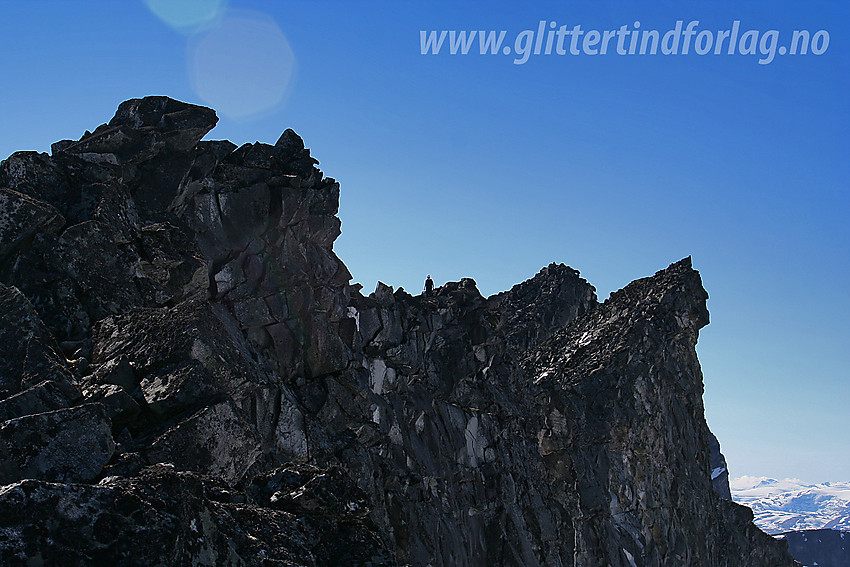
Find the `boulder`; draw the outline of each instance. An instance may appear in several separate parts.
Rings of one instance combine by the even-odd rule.
[[[68,382],[45,380],[0,402],[0,423],[13,419],[29,415],[48,412],[68,407],[82,396],[81,392],[73,385]]]
[[[0,282],[0,400],[21,391],[23,378],[27,367],[37,372],[44,365],[61,364],[62,360],[56,353],[59,349],[49,331],[42,322],[30,301],[16,288],[5,286]]]
[[[0,188],[0,260],[27,243],[37,232],[56,232],[66,221],[54,207],[13,190]]]
[[[26,416],[3,422],[0,426],[0,484],[8,484],[24,479],[37,479],[52,482],[90,482],[97,477],[112,456],[114,449],[110,423],[101,404],[88,403],[79,406]]]

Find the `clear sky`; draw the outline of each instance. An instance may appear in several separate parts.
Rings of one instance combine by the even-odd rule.
[[[340,180],[343,230],[335,249],[368,292],[380,281],[418,293],[427,272],[439,283],[469,275],[485,295],[510,288],[553,261],[569,264],[595,285],[600,297],[690,254],[708,290],[712,323],[703,330],[698,348],[704,371],[706,413],[728,459],[732,476],[797,477],[807,482],[850,480],[848,363],[850,359],[850,264],[848,220],[850,185],[850,4],[845,2],[613,1],[508,2],[307,0],[102,0],[1,2],[0,156],[21,149],[49,151],[50,142],[79,135],[108,120],[121,100],[157,93],[217,108],[221,121],[209,137],[273,143],[288,126],[301,134],[327,174]],[[617,37],[604,55],[543,53],[515,65],[524,30],[552,29],[613,30],[675,30],[676,21],[696,22],[688,54],[616,55]],[[764,54],[695,54],[699,32],[731,29],[736,19],[770,52],[770,29],[780,32],[776,46],[788,46],[793,30],[827,31],[830,43],[820,55],[778,55],[767,65]],[[420,30],[504,30],[511,55],[451,54],[421,55]]]

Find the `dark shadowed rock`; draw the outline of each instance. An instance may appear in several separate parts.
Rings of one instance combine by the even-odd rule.
[[[0,550],[0,562],[10,567],[38,564],[71,566],[104,565],[148,566],[155,565],[259,566],[276,565],[378,567],[396,565],[371,526],[362,520],[338,521],[320,507],[307,514],[294,514],[252,502],[250,496],[212,479],[189,473],[181,473],[168,466],[146,468],[133,478],[108,477],[96,485],[63,484],[59,485],[29,480],[0,488],[0,531],[4,536]]]
[[[86,400],[102,404],[105,409],[105,414],[112,424],[112,428],[115,433],[121,432],[127,427],[136,425],[141,419],[143,412],[142,405],[122,387],[114,384],[93,384],[86,387],[83,391]]]
[[[183,470],[197,470],[231,483],[239,481],[262,453],[260,440],[248,421],[240,417],[231,403],[224,402],[206,408],[175,426],[154,442],[145,454],[149,462],[166,462],[173,463]]]
[[[46,380],[31,387],[0,402],[0,423],[9,420],[33,414],[42,413],[69,407],[73,403],[82,397],[81,392],[72,384],[66,381],[57,381]]]
[[[78,141],[54,146],[54,160],[77,160],[100,166],[114,166],[120,171],[125,185],[144,216],[153,216],[166,210],[176,196],[179,184],[192,166],[194,149],[203,136],[215,126],[217,118],[213,110],[160,96],[129,100],[121,104],[110,122],[99,127],[92,133],[85,135]]]
[[[359,490],[345,470],[338,467],[323,469],[307,466],[298,466],[279,469],[269,474],[254,478],[248,488],[253,498],[276,509],[285,510],[301,515],[318,514],[340,519],[353,520],[365,517],[369,509],[365,494]]]
[[[56,143],[52,155],[18,151],[0,164],[0,420],[0,552],[2,565],[335,565],[654,567],[717,566],[792,567],[786,548],[754,527],[751,511],[721,497],[725,462],[704,420],[702,377],[695,350],[699,329],[708,323],[707,295],[688,258],[630,285],[599,305],[593,287],[569,267],[556,263],[506,292],[484,299],[471,277],[443,284],[425,298],[381,283],[365,297],[332,249],[339,232],[339,184],[323,175],[300,136],[287,129],[275,145],[199,141],[217,122],[213,111],[159,96],[123,102],[112,120],[77,140]]]
[[[543,269],[532,279],[516,285],[510,290],[494,296],[488,300],[490,308],[499,315],[498,329],[507,335],[508,343],[515,349],[520,352],[538,344],[571,321],[595,307],[597,302],[594,288],[574,270],[562,264],[552,264]]]
[[[749,535],[751,517],[741,518],[735,504],[721,498],[712,491],[708,429],[702,416],[702,377],[694,349],[699,329],[708,323],[707,295],[689,257],[652,276],[631,283],[585,317],[576,320],[528,355],[525,364],[540,399],[545,419],[538,434],[540,452],[550,475],[576,490],[555,490],[549,500],[551,508],[573,518],[574,555],[588,564],[628,564],[622,558],[639,557],[646,565],[719,565],[727,552],[744,564],[791,565],[783,545],[764,534],[757,536],[760,545],[753,547],[754,536]],[[664,526],[660,539],[654,532],[654,526]],[[716,541],[723,541],[723,551],[717,548]]]
[[[0,259],[26,244],[37,232],[56,232],[65,222],[60,213],[54,207],[12,190],[0,188]]]
[[[56,353],[58,347],[49,331],[42,322],[29,300],[17,288],[5,286],[0,282],[0,400],[21,391],[27,366],[36,370],[54,364],[61,364],[62,360]]]
[[[788,543],[791,554],[805,567],[845,567],[850,564],[850,532],[825,529],[818,530],[806,530],[784,533],[776,536]]]
[[[709,439],[710,461],[712,488],[722,497],[728,500],[732,499],[729,483],[729,473],[726,461],[724,456],[721,452],[720,444],[715,435],[709,431]]]
[[[97,365],[106,364],[112,361],[121,362],[120,374],[114,374],[109,380],[131,390],[135,381],[141,386],[149,403],[165,403],[168,398],[181,398],[183,402],[175,399],[172,404],[178,409],[185,409],[195,401],[199,402],[209,398],[213,393],[234,391],[250,380],[260,380],[254,374],[247,345],[242,335],[234,336],[227,332],[215,309],[205,302],[186,301],[172,308],[151,308],[134,310],[122,315],[102,320],[94,330],[94,343],[93,362]],[[126,378],[128,369],[132,369],[132,378]]]
[[[164,96],[151,96],[140,99],[131,99],[120,104],[115,115],[108,124],[109,128],[129,127],[134,130],[143,131],[150,129],[160,133],[167,144],[165,150],[175,152],[190,152],[204,135],[214,127],[218,120],[215,112],[211,109],[178,101]],[[109,145],[106,149],[113,149]]]
[[[0,484],[6,484],[28,478],[57,482],[89,482],[97,476],[112,456],[114,448],[110,424],[101,405],[89,403],[75,407],[22,417],[0,423]]]

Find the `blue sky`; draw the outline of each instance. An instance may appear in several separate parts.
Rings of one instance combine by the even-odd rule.
[[[0,155],[27,148],[47,152],[52,141],[77,137],[109,119],[121,100],[155,93],[218,108],[221,121],[209,137],[273,143],[286,127],[300,132],[327,174],[340,180],[343,232],[334,248],[368,292],[380,281],[418,293],[427,272],[439,282],[473,276],[484,295],[507,289],[555,260],[573,266],[596,287],[600,297],[690,254],[708,290],[712,323],[703,330],[698,348],[706,381],[706,417],[721,442],[733,476],[748,474],[831,482],[850,479],[850,388],[848,384],[850,299],[847,214],[850,189],[850,51],[846,29],[850,8],[845,2],[701,2],[691,1],[425,2],[157,0],[3,3],[0,38],[4,81],[0,94]],[[724,30],[740,19],[742,29],[779,30],[781,46],[794,30],[827,31],[831,40],[824,54],[780,57],[763,66],[754,55],[532,56],[524,65],[513,65],[514,55],[420,55],[419,30],[505,30],[508,44],[523,30],[536,30],[539,21],[611,31],[640,20],[642,30],[671,30],[677,20],[699,20],[698,30]]]

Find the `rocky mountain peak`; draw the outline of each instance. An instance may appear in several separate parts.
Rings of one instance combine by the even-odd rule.
[[[513,286],[511,290],[496,295],[488,299],[491,308],[500,314],[500,328],[507,336],[507,340],[516,351],[520,352],[543,341],[571,321],[595,308],[598,304],[594,287],[581,277],[577,271],[562,264],[552,263],[529,280]]]
[[[201,141],[217,120],[211,110],[159,96],[122,102],[113,120],[74,142],[57,142],[50,155],[19,151],[0,164],[0,528],[0,560],[4,565],[49,564],[544,566],[792,566],[786,547],[755,528],[750,512],[712,490],[713,443],[703,415],[701,373],[694,348],[700,328],[708,323],[707,295],[689,258],[631,284],[599,305],[593,287],[571,268],[556,263],[506,292],[484,299],[471,277],[444,284],[425,297],[379,283],[374,293],[364,296],[335,252],[339,185],[322,174],[299,135],[287,129],[275,145]]]

